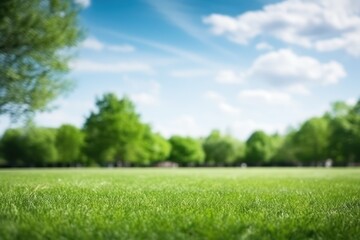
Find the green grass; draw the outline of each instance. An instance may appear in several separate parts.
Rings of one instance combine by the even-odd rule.
[[[102,169],[91,169],[87,170],[14,170],[0,171],[0,239],[277,239],[360,239],[360,169],[122,169],[118,170]]]

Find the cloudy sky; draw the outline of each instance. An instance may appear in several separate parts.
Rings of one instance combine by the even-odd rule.
[[[94,107],[95,98],[107,92],[115,92],[120,97],[126,94],[135,102],[142,119],[166,136],[177,134],[198,136],[208,134],[211,129],[220,129],[244,140],[254,129],[262,129],[268,132],[283,131],[289,126],[296,126],[308,117],[323,114],[335,100],[343,100],[351,103],[360,97],[360,0],[287,0],[283,1],[267,0],[248,1],[234,0],[120,0],[75,0],[84,7],[80,18],[87,31],[88,36],[82,44],[77,57],[71,64],[72,71],[70,75],[78,86],[72,93],[56,102],[57,109],[52,112],[38,115],[35,120],[39,125],[56,127],[66,122],[81,127],[85,118]]]

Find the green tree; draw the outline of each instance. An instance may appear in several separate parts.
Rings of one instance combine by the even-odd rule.
[[[360,161],[360,118],[360,100],[356,105],[350,106],[343,102],[337,102],[333,104],[331,112],[327,114],[330,118],[329,127],[330,131],[329,144],[329,152],[332,158],[335,162],[335,164],[342,165]]]
[[[73,165],[82,161],[81,157],[83,144],[84,140],[84,136],[81,130],[72,125],[66,124],[61,126],[57,131],[56,136],[56,147],[58,154],[58,162],[61,164],[66,164]]]
[[[326,160],[329,156],[328,152],[329,138],[329,120],[323,117],[320,118],[316,117],[308,120],[303,123],[299,130],[294,137],[294,144],[296,144],[297,148],[296,152],[298,159],[307,165],[310,164],[314,164],[317,162]]]
[[[21,166],[25,164],[23,157],[24,157],[24,154],[22,150],[23,148],[24,135],[20,129],[7,129],[4,133],[1,139],[1,143],[0,143],[2,155],[6,162],[6,165],[15,167],[16,166]]]
[[[190,137],[172,136],[169,141],[171,145],[171,151],[169,159],[172,161],[176,162],[183,166],[192,166],[194,165],[203,163],[205,158],[205,154],[202,148],[200,141],[192,138]]]
[[[125,97],[119,100],[114,94],[105,94],[102,98],[97,100],[96,103],[98,110],[97,112],[92,112],[86,120],[84,127],[85,137],[86,152],[89,158],[101,164],[111,164],[119,162],[127,164],[140,162],[147,158],[147,153],[144,149],[144,135],[148,130],[146,125],[141,123],[139,115],[135,112],[135,108],[133,104],[129,99]]]
[[[352,139],[351,144],[354,155],[354,159],[350,160],[353,162],[360,162],[360,116],[360,100],[358,100],[358,101],[353,107],[350,112],[349,116],[350,122],[353,126],[352,135],[351,133]]]
[[[344,117],[348,116],[348,115],[352,109],[352,107],[345,102],[341,101],[337,101],[337,102],[332,103],[330,112],[327,112],[325,115],[325,117],[330,118],[337,118]]]
[[[266,164],[270,162],[271,158],[275,155],[273,144],[271,137],[266,134],[265,132],[261,131],[255,131],[249,138],[246,142],[246,160],[249,164],[254,165]]]
[[[149,154],[149,160],[147,164],[163,161],[167,159],[169,157],[171,149],[171,144],[164,138],[159,134],[158,133],[154,133],[148,132],[150,133],[146,135],[144,140],[142,141],[145,142],[147,146],[147,150]]]
[[[129,145],[129,150],[131,155],[132,162],[131,160],[132,165],[139,166],[147,166],[153,163],[163,161],[167,159],[170,153],[171,147],[170,143],[159,134],[151,132],[151,126],[144,124],[142,130],[141,137],[135,142],[131,145]]]
[[[23,143],[24,159],[27,165],[38,166],[46,166],[55,164],[57,161],[57,152],[55,144],[56,138],[56,129],[43,128],[33,127],[23,129],[25,132],[25,138]]]
[[[0,96],[0,114],[8,114],[13,120],[22,114],[47,109],[48,104],[60,94],[66,92],[70,86],[70,82],[64,78],[64,74],[68,72],[68,63],[72,55],[71,48],[77,45],[82,35],[78,22],[78,16],[79,8],[70,0],[33,0],[29,1],[17,0],[1,0],[0,5]]]
[[[203,143],[203,147],[205,154],[205,162],[209,165],[230,165],[243,158],[245,153],[245,146],[239,141],[232,137],[227,135],[223,136],[218,130],[215,130],[210,133],[210,135],[204,139]]]
[[[55,142],[56,130],[47,128],[40,128],[33,126],[21,129],[8,129],[5,133],[2,139],[2,145],[4,156],[10,166],[44,166],[53,165],[57,160],[57,151],[55,146]]]
[[[287,133],[282,137],[282,140],[274,156],[273,157],[272,162],[276,165],[300,165],[296,154],[296,150],[297,148],[295,143],[294,145],[294,137],[297,131],[294,129],[289,129]]]

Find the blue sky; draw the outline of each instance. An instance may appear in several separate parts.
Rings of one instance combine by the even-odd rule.
[[[80,127],[94,106],[95,98],[107,92],[115,92],[120,97],[126,94],[135,102],[142,119],[167,137],[173,134],[200,136],[206,135],[213,129],[219,129],[245,140],[253,130],[262,129],[270,133],[277,131],[282,132],[289,126],[297,126],[307,118],[324,113],[335,100],[342,100],[352,103],[359,98],[360,82],[360,0],[321,0],[317,1],[303,0],[274,1],[270,0],[247,1],[233,0],[106,0],[74,0],[83,7],[81,21],[87,30],[87,37],[81,45],[76,59],[72,60],[70,77],[76,82],[77,88],[65,98],[59,98],[54,104],[58,107],[53,112],[36,115],[36,122],[42,126],[56,127],[64,123],[70,123]],[[3,129],[10,126],[5,118],[1,119]]]

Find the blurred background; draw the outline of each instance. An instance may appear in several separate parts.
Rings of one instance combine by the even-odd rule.
[[[107,0],[36,0],[32,1],[4,0],[0,4],[0,155],[0,166],[5,167],[135,166],[353,166],[360,163],[360,104],[359,100],[360,26],[360,2],[356,0],[320,0],[315,2],[308,0],[259,0],[250,2],[235,0],[216,1],[186,0]]]

